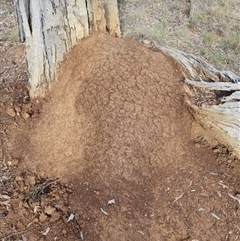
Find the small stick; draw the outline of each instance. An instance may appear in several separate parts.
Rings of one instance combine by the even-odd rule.
[[[178,211],[172,206],[170,202],[168,202],[168,203],[170,207],[171,208],[176,212],[180,220],[190,229],[191,229],[191,226],[180,216]]]
[[[194,10],[194,0],[190,0],[190,5],[189,18],[192,19],[193,18]]]
[[[182,193],[182,194],[175,198],[176,199],[172,202],[174,203],[183,197],[184,193]]]

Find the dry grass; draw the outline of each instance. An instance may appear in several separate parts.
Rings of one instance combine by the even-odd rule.
[[[158,44],[173,47],[196,55],[201,57],[218,68],[232,71],[239,75],[240,71],[240,2],[237,0],[197,0],[193,1],[155,0],[119,0],[121,26],[123,36],[134,38],[139,40],[148,39]]]
[[[15,20],[15,15],[12,1],[2,0],[0,0],[0,49],[2,49],[9,44],[18,40],[17,29],[16,23]]]
[[[31,200],[35,202],[40,200],[41,199],[41,195],[48,192],[49,186],[54,183],[59,181],[61,179],[48,179],[39,184],[37,184],[25,195],[24,200],[28,202],[29,201]]]

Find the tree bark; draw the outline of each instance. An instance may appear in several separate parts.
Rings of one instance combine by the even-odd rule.
[[[117,6],[117,0],[15,0],[15,5],[19,34],[19,39],[26,42],[26,56],[28,68],[30,89],[30,93],[32,97],[44,95],[46,91],[50,86],[51,82],[56,76],[56,68],[58,63],[62,61],[65,54],[83,38],[87,37],[93,31],[108,31],[110,34],[120,36],[120,30]]]

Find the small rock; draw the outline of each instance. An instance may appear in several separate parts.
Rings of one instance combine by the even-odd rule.
[[[16,113],[15,112],[12,108],[9,109],[5,112],[11,117],[15,117]]]
[[[63,235],[66,235],[67,233],[66,229],[65,231],[64,229],[62,232]]]
[[[22,209],[23,205],[23,201],[20,201],[18,204],[19,209]]]
[[[58,209],[64,213],[67,213],[68,211],[68,207],[64,205],[58,205]]]
[[[17,113],[20,113],[21,111],[20,107],[16,107],[14,108]]]
[[[20,182],[24,181],[23,180],[23,177],[19,176],[16,176],[15,181]]]
[[[98,196],[100,195],[100,192],[98,191],[94,191],[95,195]]]
[[[55,212],[54,214],[53,212],[52,218],[51,216],[50,222],[53,222],[51,223],[58,221],[60,219],[61,215],[57,212]]]
[[[31,184],[29,185],[34,186],[36,184],[36,180],[35,176],[27,176],[25,179],[25,183],[27,184]]]
[[[29,204],[26,202],[22,202],[22,206],[26,208],[29,208]]]
[[[13,195],[14,198],[18,197],[18,192],[14,192]]]
[[[230,158],[227,162],[230,164],[231,162],[232,164],[232,160]]]
[[[46,175],[47,174],[43,171],[41,171],[38,176],[39,176],[39,177],[44,179]]]
[[[57,193],[55,196],[55,201],[59,201],[61,198]]]
[[[147,45],[148,45],[152,42],[146,39],[142,41],[144,42],[143,43]]]
[[[38,223],[40,221],[36,218],[34,218],[33,223]]]
[[[218,152],[218,154],[222,152],[218,149],[214,149],[213,152],[217,154]]]
[[[19,159],[13,159],[12,158],[11,163],[13,166],[18,166],[19,162]]]
[[[41,210],[41,206],[37,205],[35,205],[33,209],[34,210],[34,214],[38,214]]]
[[[52,206],[49,206],[45,208],[44,213],[48,215],[52,215],[56,210],[57,209],[50,207]]]
[[[197,143],[195,143],[195,147],[198,148],[202,147],[201,146],[201,144]]]
[[[43,213],[41,213],[39,217],[39,221],[41,222],[45,222],[47,220],[47,216]]]
[[[8,215],[8,211],[5,211],[1,213],[0,218],[4,218]]]
[[[39,202],[31,202],[33,201],[29,202],[29,206],[34,210],[35,207],[38,206],[39,206]]]
[[[25,113],[22,114],[22,118],[25,120],[27,120],[31,117],[30,116],[29,114],[25,112]]]

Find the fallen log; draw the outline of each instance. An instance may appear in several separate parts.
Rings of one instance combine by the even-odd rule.
[[[184,83],[185,91],[186,91],[185,100],[192,114],[197,122],[202,126],[205,131],[213,137],[221,144],[225,145],[228,149],[231,152],[239,158],[240,156],[240,77],[229,71],[218,70],[206,62],[191,54],[188,54],[174,49],[163,47],[157,47],[167,55],[172,57],[180,66],[185,77]]]

